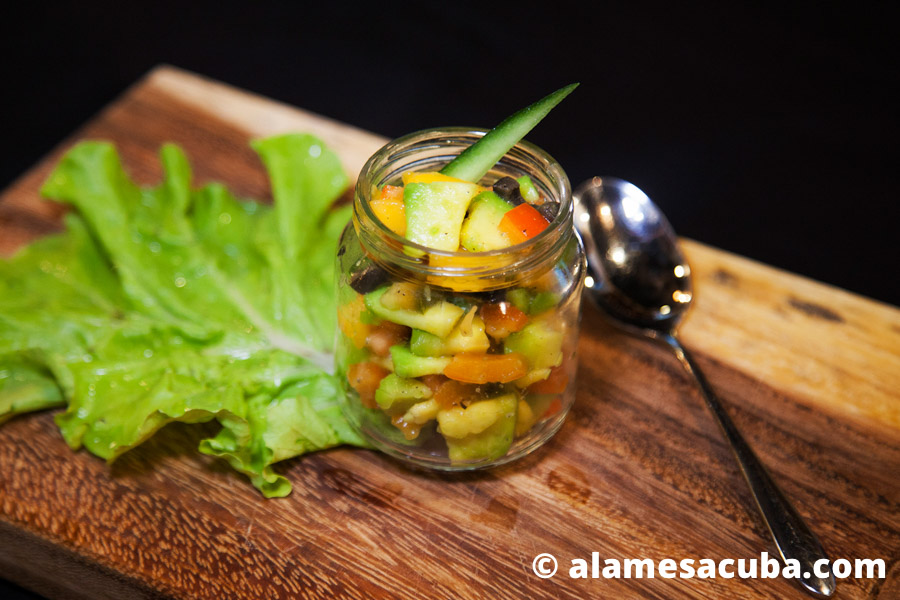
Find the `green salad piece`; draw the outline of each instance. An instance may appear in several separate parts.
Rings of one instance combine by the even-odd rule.
[[[336,304],[333,283],[333,263],[340,232],[349,219],[351,207],[332,205],[349,184],[337,157],[312,135],[284,135],[253,143],[272,179],[273,206],[236,198],[220,183],[192,189],[190,164],[178,146],[166,145],[161,152],[165,180],[155,188],[140,188],[126,174],[112,144],[84,141],[66,154],[42,188],[42,195],[75,208],[66,218],[66,232],[34,242],[8,260],[0,260],[0,422],[20,413],[65,405],[55,419],[67,443],[111,461],[173,421],[195,423],[216,420],[223,426],[216,436],[201,442],[199,451],[224,458],[268,497],[283,496],[291,491],[291,482],[271,469],[274,462],[341,444],[365,445],[340,414],[340,385],[331,373]]]

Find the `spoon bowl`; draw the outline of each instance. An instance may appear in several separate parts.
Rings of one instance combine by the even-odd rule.
[[[678,245],[675,233],[667,219],[645,193],[631,183],[612,177],[596,177],[580,185],[575,193],[574,222],[586,247],[591,284],[588,288],[590,297],[600,303],[606,312],[621,323],[658,332],[665,332],[675,327],[687,310],[693,295],[689,267]]]
[[[573,194],[575,225],[585,246],[588,264],[585,293],[613,323],[627,330],[653,338],[669,346],[686,370],[696,379],[703,397],[731,448],[758,508],[783,561],[797,561],[801,574],[798,580],[803,589],[815,595],[832,596],[837,586],[827,556],[819,541],[783,494],[732,421],[696,362],[677,337],[677,326],[689,307],[693,298],[691,270],[679,247],[677,236],[663,214],[647,195],[631,183],[613,177],[595,177],[579,185]]]

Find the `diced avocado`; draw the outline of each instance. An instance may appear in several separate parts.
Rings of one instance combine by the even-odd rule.
[[[559,300],[558,296],[552,292],[546,291],[539,292],[532,298],[529,309],[529,314],[534,315],[541,313],[552,308],[558,304]]]
[[[413,354],[423,357],[438,357],[443,355],[443,341],[440,337],[422,330],[417,329],[413,329],[411,334],[410,343],[410,349]]]
[[[478,252],[510,247],[511,242],[507,234],[499,229],[499,224],[505,214],[514,207],[494,192],[486,191],[479,194],[473,199],[466,217],[462,225],[460,240],[462,247],[471,252]]]
[[[520,193],[527,203],[534,204],[540,200],[540,195],[536,187],[528,175],[524,175],[516,179],[518,180]]]
[[[419,377],[430,374],[441,374],[451,360],[451,357],[430,357],[418,356],[412,353],[409,348],[404,345],[395,345],[390,348],[391,355],[395,373],[399,376],[405,378],[412,378]]]
[[[447,444],[451,462],[487,461],[502,457],[509,449],[513,441],[517,420],[516,416],[518,400],[517,394],[508,394],[497,398],[475,402],[465,409],[459,408],[439,411],[437,417],[439,428]]]
[[[418,311],[402,309],[390,309],[381,304],[381,297],[390,287],[384,287],[365,295],[365,301],[366,307],[380,318],[399,324],[426,331],[440,337],[447,336],[465,312],[463,308],[446,301],[439,301],[427,307],[422,312]]]
[[[425,247],[448,251],[457,251],[459,247],[460,231],[467,209],[473,197],[478,193],[479,187],[475,183],[446,181],[437,181],[430,183],[410,183],[404,187],[404,200],[406,219],[406,238]]]
[[[510,335],[504,340],[505,352],[517,352],[524,355],[529,364],[530,371],[552,368],[561,364],[563,358],[561,349],[564,335],[560,328],[543,319],[530,322],[520,331]]]
[[[485,325],[483,320],[477,316],[472,319],[469,335],[464,335],[458,323],[445,339],[421,330],[413,329],[410,341],[410,351],[417,356],[429,357],[450,356],[463,352],[486,352],[490,346],[490,341],[485,332]]]
[[[405,411],[414,403],[432,397],[432,391],[427,385],[417,380],[404,378],[392,373],[383,378],[375,394],[376,403],[383,409],[401,409]]]
[[[531,300],[533,295],[526,288],[515,288],[506,292],[506,299],[510,302],[517,308],[526,314],[529,312]]]

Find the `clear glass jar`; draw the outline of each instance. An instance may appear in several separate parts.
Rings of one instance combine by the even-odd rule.
[[[384,452],[417,465],[444,470],[466,470],[499,465],[524,456],[546,442],[560,427],[575,398],[576,348],[585,265],[584,251],[573,227],[571,188],[565,173],[554,159],[533,144],[520,142],[478,183],[488,187],[501,177],[528,175],[545,200],[559,202],[559,211],[543,232],[523,243],[503,249],[481,252],[450,252],[422,247],[389,230],[376,216],[369,202],[383,185],[399,185],[403,172],[437,171],[486,132],[456,127],[418,131],[388,143],[367,161],[357,180],[352,221],[343,232],[338,252],[339,331],[337,335],[336,370],[346,390],[344,414],[365,439]],[[512,353],[523,359],[525,374],[504,383],[484,379],[509,379],[509,374],[496,376],[493,365],[510,362]]]

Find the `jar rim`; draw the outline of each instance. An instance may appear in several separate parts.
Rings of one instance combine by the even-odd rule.
[[[498,170],[512,156],[540,170],[542,187],[560,204],[557,214],[544,230],[526,241],[503,248],[477,252],[440,250],[415,243],[389,229],[376,215],[369,201],[373,185],[380,187],[386,180],[378,180],[392,160],[411,157],[426,150],[437,151],[463,149],[485,135],[488,130],[479,128],[454,126],[424,129],[407,134],[385,144],[368,159],[357,178],[354,199],[353,221],[361,242],[383,262],[394,263],[400,269],[423,271],[428,275],[439,277],[468,276],[490,277],[512,269],[529,270],[557,255],[575,233],[573,225],[573,205],[570,182],[559,163],[545,151],[533,143],[523,140],[517,143],[497,164],[492,170]],[[443,159],[451,160],[457,154],[438,154],[430,158],[437,164]]]

